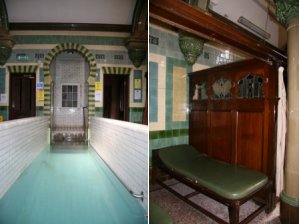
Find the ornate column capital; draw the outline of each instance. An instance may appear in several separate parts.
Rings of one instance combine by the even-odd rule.
[[[15,43],[12,37],[8,35],[0,35],[0,65],[4,65],[7,61],[11,54],[12,50],[13,47]]]
[[[179,34],[179,46],[183,54],[186,61],[189,65],[193,65],[201,54],[203,50],[204,44],[204,39],[201,38],[189,33],[182,31],[180,31]]]
[[[128,38],[126,42],[126,46],[128,50],[128,54],[130,59],[136,68],[140,67],[147,55],[147,49],[148,45],[147,40],[147,36],[145,35],[137,37],[138,36],[132,36]]]
[[[12,37],[12,36],[9,35],[8,22],[8,16],[6,6],[4,0],[0,0],[0,65],[4,65],[7,61],[11,54],[12,50],[13,47],[15,43]]]
[[[299,1],[297,0],[274,0],[276,8],[276,14],[277,20],[285,25],[289,25],[288,24],[291,20],[292,19],[298,16],[299,16]]]
[[[179,46],[184,56],[185,60],[189,65],[193,65],[196,61],[198,57],[202,54],[205,41],[205,40],[197,36],[182,30],[180,30],[179,33],[178,38],[179,42]],[[207,11],[208,10],[209,0],[182,0],[191,6],[194,7],[199,8],[205,11]]]

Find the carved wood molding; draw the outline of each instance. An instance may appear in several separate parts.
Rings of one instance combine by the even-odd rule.
[[[131,31],[132,27],[131,25],[109,24],[99,24],[79,23],[9,23],[9,26],[10,30],[53,30],[74,31],[99,31],[120,32],[127,32],[129,33]]]
[[[166,24],[186,31],[207,39],[213,41],[223,44],[229,45],[234,49],[242,51],[256,58],[269,63],[275,62],[278,65],[287,65],[287,56],[279,49],[273,46],[262,39],[250,35],[242,30],[239,26],[229,22],[222,18],[222,20],[211,13],[192,7],[180,0],[150,0],[149,5],[149,16],[152,22],[156,20]]]

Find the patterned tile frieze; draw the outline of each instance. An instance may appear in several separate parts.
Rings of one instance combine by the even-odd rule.
[[[124,46],[124,43],[126,39],[126,37],[117,37],[95,36],[80,36],[58,35],[16,35],[15,34],[14,39],[16,42],[16,44],[60,44],[68,42],[72,43],[76,43],[84,45],[105,45],[120,46]]]
[[[7,68],[10,74],[11,73],[35,73],[38,67],[37,65],[8,65]]]
[[[130,75],[132,68],[126,67],[102,67],[104,75],[105,74],[109,74],[124,75]]]

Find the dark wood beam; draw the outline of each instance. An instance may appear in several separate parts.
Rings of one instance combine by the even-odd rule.
[[[150,0],[149,5],[149,17],[160,21],[176,28],[181,29],[199,36],[205,39],[228,45],[237,50],[239,50],[251,55],[253,57],[264,61],[270,63],[274,62],[279,65],[286,65],[287,61],[287,56],[279,49],[273,46],[262,39],[255,37],[244,32],[237,26],[234,26],[225,21],[220,19],[208,12],[193,7],[180,0]]]
[[[98,31],[119,32],[127,32],[131,33],[132,25],[107,24],[97,24],[91,23],[93,24],[85,23],[9,23],[9,29],[12,30],[52,30],[73,31]]]
[[[140,0],[136,2],[135,8],[132,21],[132,33],[139,32],[146,32],[147,34],[148,28],[148,1],[146,0]]]

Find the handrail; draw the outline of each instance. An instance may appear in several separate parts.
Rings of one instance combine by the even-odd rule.
[[[138,194],[133,192],[128,186],[116,173],[110,166],[101,156],[102,155],[98,154],[96,150],[94,148],[94,151],[101,159],[106,165],[114,175],[121,183],[126,189],[133,197],[141,199],[142,202],[144,198],[144,194],[142,190],[140,194]]]
[[[140,198],[143,202],[144,195],[142,191],[140,194],[137,194],[133,192],[133,191],[129,190],[129,194],[130,192],[132,196],[136,198]]]

